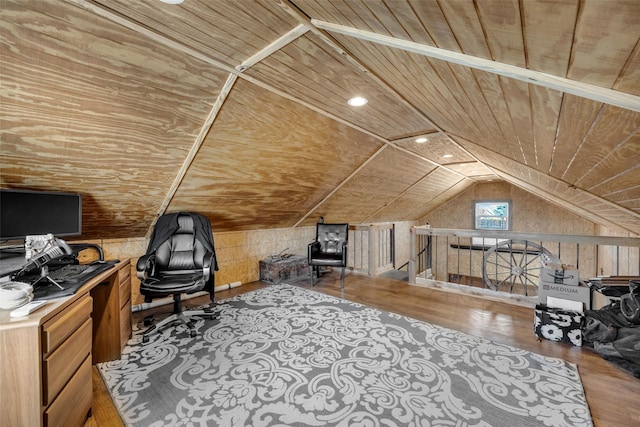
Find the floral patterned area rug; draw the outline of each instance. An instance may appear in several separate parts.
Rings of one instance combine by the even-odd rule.
[[[289,285],[274,285],[215,303],[217,319],[197,321],[198,336],[192,339],[182,324],[153,335],[148,343],[142,344],[140,331],[135,332],[120,360],[100,364],[99,369],[125,424],[132,426],[486,426],[593,426],[576,366],[560,359],[547,357],[406,317]]]

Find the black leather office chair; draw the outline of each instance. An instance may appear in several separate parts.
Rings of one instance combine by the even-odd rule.
[[[187,325],[192,337],[196,335],[194,323],[187,317],[194,316],[214,317],[210,309],[182,311],[181,293],[189,294],[208,289],[213,302],[214,280],[214,273],[218,268],[215,253],[213,237],[210,224],[207,218],[199,214],[186,212],[166,214],[159,218],[154,228],[146,254],[137,261],[137,276],[141,279],[140,292],[145,298],[145,302],[150,302],[154,299],[172,295],[174,300],[173,314],[147,329],[143,334],[143,342],[148,342],[150,333],[177,322],[181,322]]]
[[[314,270],[320,277],[320,267],[325,266],[338,267],[342,267],[341,280],[341,288],[344,288],[344,279],[347,262],[348,236],[349,225],[345,223],[334,224],[326,223],[318,223],[316,226],[316,240],[308,245],[308,263],[310,268],[311,286],[314,286]]]

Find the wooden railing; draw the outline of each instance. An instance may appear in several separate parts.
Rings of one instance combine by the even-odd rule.
[[[548,254],[564,263],[575,267],[580,273],[580,277],[586,279],[601,276],[640,276],[640,238],[635,237],[594,236],[454,229],[434,229],[427,226],[414,227],[410,230],[409,283],[414,284],[426,278],[426,271],[436,281],[455,283],[462,285],[487,288],[487,283],[493,284],[491,276],[486,271],[496,266],[487,265],[489,252],[493,251],[500,262],[506,260],[513,263],[512,270],[524,276],[522,266],[533,265],[532,257]],[[532,278],[521,277],[525,295],[536,295],[535,288],[538,277]],[[419,255],[422,245],[418,242],[429,238],[433,239],[423,253]],[[523,257],[530,257],[522,262]]]
[[[357,225],[350,226],[349,251],[348,267],[352,269],[353,272],[370,276],[375,276],[393,269],[395,260],[395,247],[394,224],[390,223],[383,223],[379,224]]]

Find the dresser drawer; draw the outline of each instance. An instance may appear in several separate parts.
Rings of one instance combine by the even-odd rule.
[[[46,406],[51,403],[87,357],[91,355],[92,337],[92,320],[89,318],[67,339],[52,353],[44,359],[43,364],[42,380],[43,384],[43,404]]]
[[[72,377],[68,383],[49,407],[44,414],[44,427],[56,427],[60,426],[69,427],[82,427],[92,406],[92,373],[91,356],[87,356]]]
[[[92,299],[89,295],[85,295],[80,299],[71,307],[47,322],[42,327],[42,351],[45,356],[53,351],[82,324],[90,317],[92,310]]]
[[[119,291],[120,301],[120,306],[121,308],[125,306],[129,301],[130,303],[131,295],[131,281],[127,278],[126,282],[121,282]]]
[[[131,267],[129,263],[127,263],[127,265],[119,270],[118,275],[119,273],[120,282],[122,283],[126,280],[128,280],[131,274]]]
[[[131,303],[129,300],[124,307],[122,307],[120,315],[120,330],[121,348],[124,348],[131,336],[132,326],[132,314]]]

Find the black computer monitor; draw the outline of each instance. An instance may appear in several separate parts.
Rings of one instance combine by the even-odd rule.
[[[52,192],[2,189],[0,193],[0,240],[6,240],[23,239],[27,236],[52,234],[56,236],[69,236],[80,235],[82,231],[82,198],[80,194],[57,192]]]

